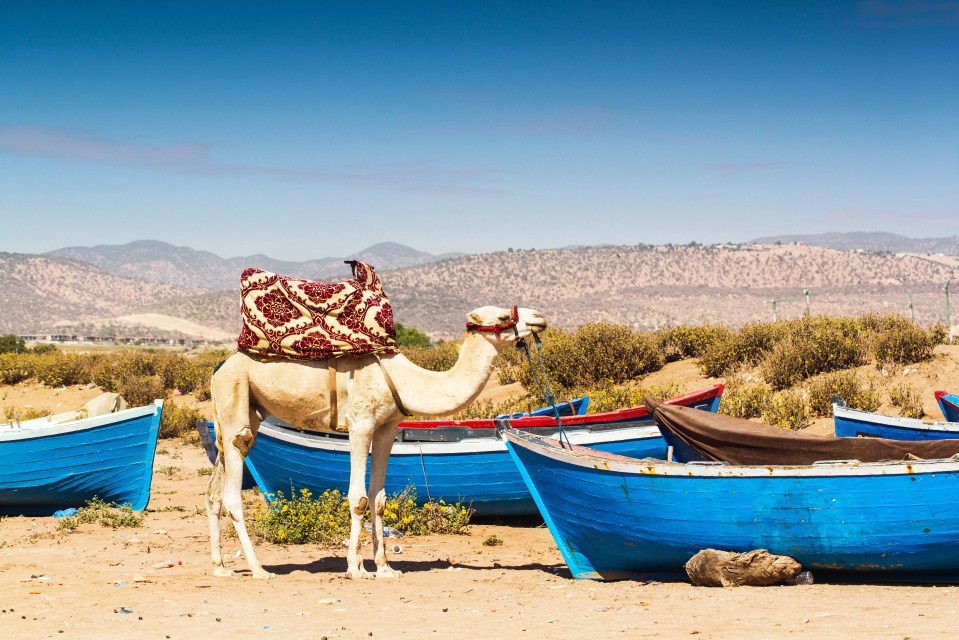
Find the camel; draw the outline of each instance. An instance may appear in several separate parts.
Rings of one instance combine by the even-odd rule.
[[[210,380],[219,455],[206,494],[214,575],[231,576],[233,571],[224,567],[220,543],[220,517],[224,510],[232,520],[253,577],[265,579],[273,577],[258,561],[244,523],[241,499],[241,488],[244,459],[255,441],[260,420],[270,415],[305,429],[327,431],[347,429],[350,446],[350,472],[348,501],[351,512],[351,530],[347,558],[347,578],[370,576],[363,567],[360,538],[365,510],[371,505],[373,540],[372,551],[378,577],[395,577],[401,573],[389,567],[383,538],[384,486],[388,459],[405,406],[407,414],[428,417],[449,415],[472,403],[489,379],[499,351],[523,338],[546,329],[546,320],[535,310],[486,306],[468,314],[467,331],[457,362],[449,371],[437,372],[418,367],[401,354],[340,358],[335,364],[335,404],[331,402],[333,379],[328,361],[302,361],[252,356],[241,351],[230,355]],[[367,458],[371,455],[370,485],[366,487]],[[346,425],[330,424],[330,417],[339,415]]]

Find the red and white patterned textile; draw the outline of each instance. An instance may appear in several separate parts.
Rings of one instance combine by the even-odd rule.
[[[392,308],[371,265],[349,260],[355,278],[341,283],[323,283],[293,278],[253,268],[246,268],[241,275],[241,289],[243,326],[238,341],[239,350],[260,355],[300,359],[321,360],[343,355],[384,354],[397,353]]]

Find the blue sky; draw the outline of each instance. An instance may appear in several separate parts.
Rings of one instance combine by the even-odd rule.
[[[8,0],[0,4],[0,251],[41,252],[65,246],[157,239],[231,256],[261,253],[290,260],[346,255],[377,242],[395,241],[432,253],[597,244],[737,242],[772,234],[862,230],[926,237],[959,234],[959,0],[668,2],[201,2],[58,2]]]

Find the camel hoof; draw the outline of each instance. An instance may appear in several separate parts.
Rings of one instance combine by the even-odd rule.
[[[402,571],[392,569],[392,568],[387,566],[379,569],[376,574],[376,578],[385,578],[389,579],[398,578],[402,575]]]
[[[232,577],[234,574],[233,570],[226,568],[222,566],[215,566],[213,572],[215,577]]]
[[[255,579],[268,580],[274,578],[275,574],[266,570],[262,569],[252,571],[252,577]]]
[[[364,569],[361,567],[359,568],[352,568],[347,570],[346,575],[347,578],[356,580],[370,577],[370,574]]]

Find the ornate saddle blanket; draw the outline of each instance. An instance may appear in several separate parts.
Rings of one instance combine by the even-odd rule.
[[[343,283],[323,283],[293,278],[253,268],[244,269],[241,276],[242,319],[244,323],[237,343],[240,350],[261,355],[299,359],[321,360],[346,355],[382,354],[397,353],[394,322],[392,308],[377,276],[371,266],[357,261],[345,261],[352,266],[354,278]]]

